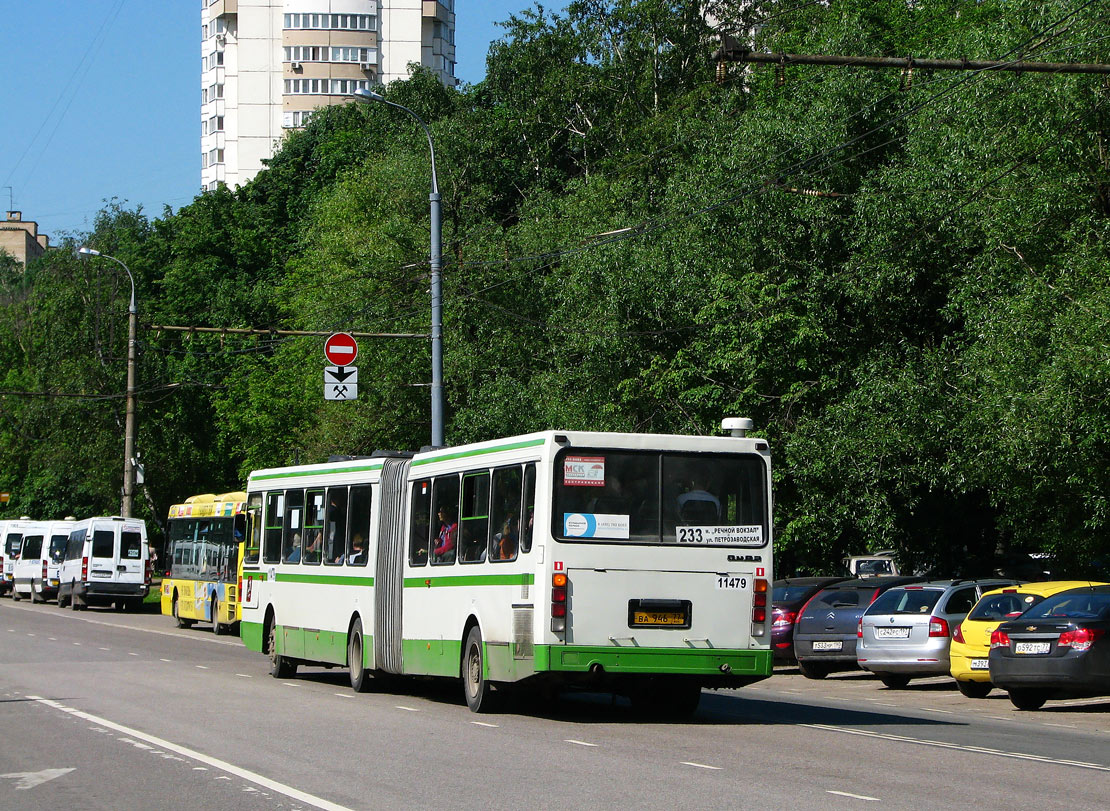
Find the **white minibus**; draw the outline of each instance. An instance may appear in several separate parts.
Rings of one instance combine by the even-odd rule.
[[[138,609],[149,591],[151,574],[145,522],[140,519],[114,516],[88,518],[74,523],[70,532],[63,561],[60,565],[58,599],[59,606],[71,605],[75,611],[93,604],[106,605],[114,604],[117,609]]]
[[[19,558],[15,563],[13,598],[17,600],[27,596],[32,602],[43,602],[57,597],[60,564],[63,559],[70,531],[75,521],[72,516],[63,520],[36,522],[36,528],[25,531]]]

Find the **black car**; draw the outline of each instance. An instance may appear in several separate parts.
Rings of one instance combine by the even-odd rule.
[[[782,663],[791,663],[795,661],[793,645],[794,629],[799,611],[812,596],[825,587],[851,579],[847,577],[814,576],[777,579],[772,583],[772,649],[775,662]]]
[[[1110,585],[1069,589],[1047,598],[1027,611],[1019,618],[1002,624],[992,633],[989,663],[991,683],[1008,691],[1011,701],[1018,709],[1033,710],[1040,708],[1048,699],[1110,695]]]
[[[794,651],[801,673],[808,678],[821,679],[831,672],[857,669],[856,648],[858,627],[861,616],[871,603],[883,592],[894,587],[922,581],[924,576],[888,576],[847,580],[824,588],[805,604],[799,615],[794,628]]]

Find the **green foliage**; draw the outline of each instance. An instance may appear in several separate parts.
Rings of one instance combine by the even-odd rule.
[[[537,5],[509,18],[488,55],[485,81],[455,90],[420,69],[385,92],[425,120],[434,138],[444,214],[445,365],[450,443],[549,428],[709,433],[724,415],[751,415],[774,448],[779,571],[828,571],[842,555],[895,546],[909,566],[950,574],[981,574],[1028,550],[1054,553],[1060,573],[1083,573],[1110,554],[1110,385],[1110,159],[1110,88],[1097,77],[1061,74],[872,71],[850,68],[732,66],[726,82],[714,83],[715,32],[704,22],[707,5],[734,37],[767,51],[1105,62],[1105,13],[1097,4],[988,0],[673,3],[663,0],[578,0],[556,15]],[[126,262],[136,276],[141,320],[139,442],[148,479],[138,511],[154,519],[187,494],[235,489],[251,469],[427,442],[429,346],[425,338],[362,338],[357,403],[323,402],[321,338],[159,332],[154,325],[423,334],[428,331],[429,160],[424,130],[408,115],[384,104],[322,108],[304,130],[289,135],[264,172],[240,190],[218,189],[153,222],[113,201],[97,220],[88,243]],[[16,494],[6,514],[114,511],[120,485],[127,281],[108,260],[80,263],[59,249],[24,270],[0,259],[0,487]]]

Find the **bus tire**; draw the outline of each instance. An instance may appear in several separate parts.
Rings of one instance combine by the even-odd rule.
[[[360,618],[356,618],[348,638],[347,662],[350,674],[350,683],[353,690],[360,693],[367,692],[370,688],[371,676],[364,663],[364,639],[362,623]]]
[[[481,632],[476,624],[467,636],[463,651],[462,673],[465,699],[469,708],[474,713],[482,713],[494,710],[497,697],[489,681],[483,676],[484,658]]]
[[[175,588],[173,593],[172,602],[172,615],[176,622],[176,627],[183,629],[191,628],[193,621],[180,617],[179,610],[179,605],[178,594]]]
[[[218,636],[223,634],[224,629],[219,620],[219,615],[218,610],[219,606],[217,597],[214,594],[211,600],[211,607],[212,629],[214,634]]]
[[[12,599],[16,602],[21,601],[22,595],[18,591],[13,584],[12,595]]]
[[[35,589],[33,582],[31,585],[30,598],[32,604],[35,604],[45,602],[45,600]]]
[[[272,619],[268,631],[268,649],[270,661],[270,674],[275,678],[281,679],[294,677],[297,670],[297,664],[290,659],[277,653],[276,636],[276,620]]]
[[[61,587],[59,587],[57,598],[57,604],[59,608],[65,608],[68,603],[66,597],[63,593]]]

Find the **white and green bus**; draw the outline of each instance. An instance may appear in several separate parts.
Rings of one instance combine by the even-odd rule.
[[[769,583],[772,579],[771,469],[768,443],[747,435],[750,420],[724,420],[727,437],[550,431],[412,454],[394,453],[252,472],[247,487],[249,530],[241,557],[241,634],[248,648],[268,654],[274,677],[291,678],[299,665],[348,666],[353,689],[366,691],[374,674],[406,674],[460,678],[471,710],[486,711],[508,685],[548,690],[574,686],[612,691],[667,712],[693,712],[703,687],[739,687],[771,675]]]

